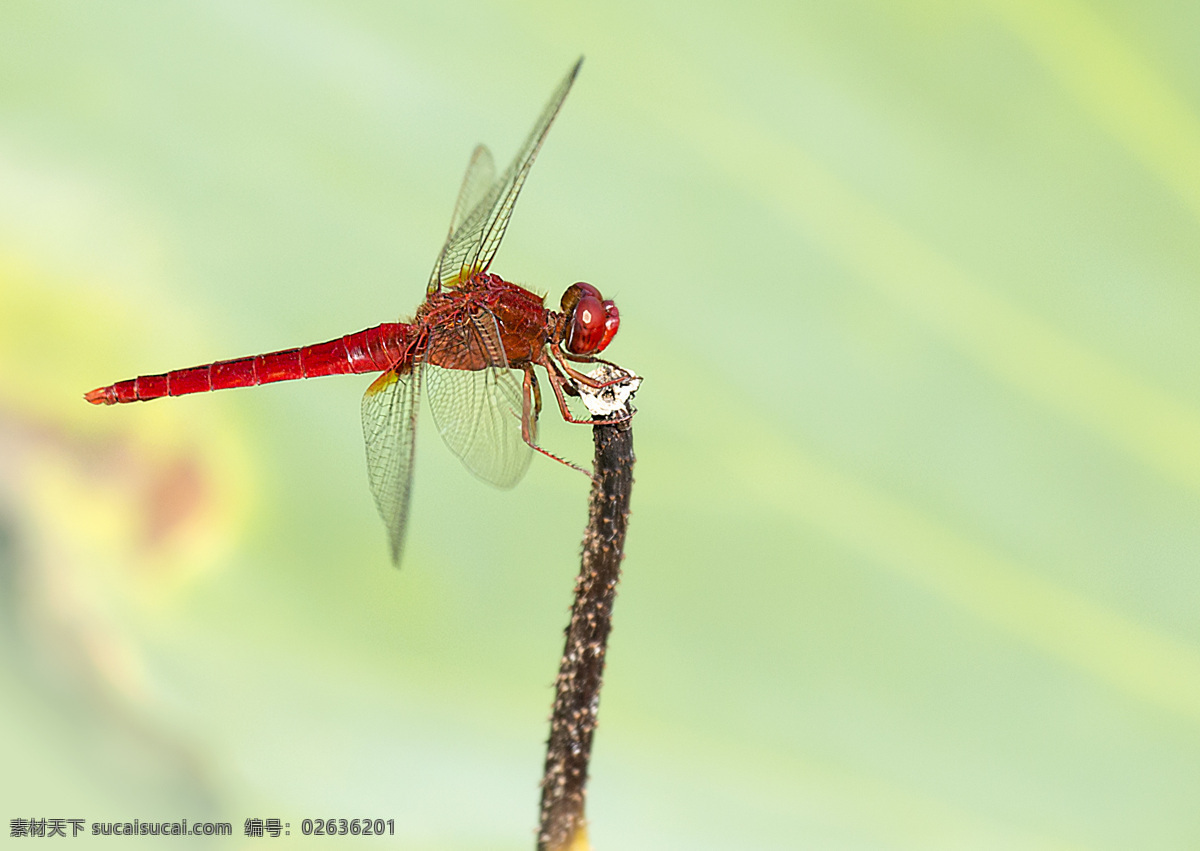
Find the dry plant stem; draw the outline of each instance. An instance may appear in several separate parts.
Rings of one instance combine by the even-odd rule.
[[[576,593],[559,672],[543,781],[538,851],[562,851],[574,847],[586,847],[584,812],[587,774],[615,593],[620,571],[628,519],[634,457],[630,421],[594,425],[595,477],[589,504],[589,523],[584,535],[581,571],[576,583]]]

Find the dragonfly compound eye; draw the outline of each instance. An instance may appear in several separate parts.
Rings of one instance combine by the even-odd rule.
[[[565,313],[571,312],[579,301],[582,296],[591,294],[599,301],[602,297],[598,289],[594,286],[585,282],[577,282],[567,289],[564,293],[560,302],[561,310]]]
[[[581,295],[573,308],[566,343],[567,349],[576,355],[588,355],[598,351],[605,334],[606,314],[604,305],[596,295],[588,292]]]
[[[619,327],[619,312],[615,304],[612,300],[604,300],[603,305],[606,316],[604,334],[596,350],[598,352],[606,348],[616,334]]]

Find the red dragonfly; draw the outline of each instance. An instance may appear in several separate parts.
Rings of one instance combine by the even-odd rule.
[[[489,271],[522,186],[547,133],[579,71],[582,57],[558,86],[511,165],[497,178],[491,152],[480,144],[473,153],[452,214],[449,235],[434,266],[425,299],[410,322],[386,323],[324,343],[125,380],[86,393],[87,402],[113,404],[326,375],[383,371],[364,393],[362,414],[371,489],[389,535],[393,563],[399,564],[410,500],[418,398],[423,384],[440,434],[473,474],[503,489],[522,479],[534,450],[563,461],[535,444],[541,394],[533,366],[544,367],[565,421],[592,425],[595,420],[574,418],[564,396],[578,394],[577,387],[599,388],[620,382],[595,380],[573,368],[570,361],[589,363],[611,342],[619,327],[619,310],[591,284],[575,283],[563,293],[559,312],[546,307],[544,298]]]

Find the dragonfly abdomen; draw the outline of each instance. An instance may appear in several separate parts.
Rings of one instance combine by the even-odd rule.
[[[116,404],[290,380],[336,374],[378,372],[390,368],[404,357],[411,326],[401,323],[387,323],[323,343],[172,371],[164,374],[141,376],[85,393],[86,400],[95,404]]]

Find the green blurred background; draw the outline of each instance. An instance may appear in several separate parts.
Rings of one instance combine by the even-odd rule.
[[[573,280],[590,280],[621,305],[623,324],[610,356],[647,377],[637,402],[634,510],[594,754],[588,811],[597,848],[1179,848],[1200,846],[1200,392],[1200,119],[1200,5],[1168,2],[963,2],[731,3],[59,2],[7,0],[0,9],[0,529],[4,817],[226,819],[327,817],[392,817],[400,849],[531,848],[547,719],[585,514],[586,481],[538,458],[517,490],[499,493],[471,478],[423,417],[405,569],[393,571],[366,483],[357,404],[369,376],[322,379],[97,410],[81,393],[124,377],[328,339],[412,312],[420,300],[472,147],[484,141],[505,164],[557,82],[580,53],[588,58],[528,182],[494,269],[555,298]],[[591,433],[547,412],[542,436],[549,449],[586,463]]]

